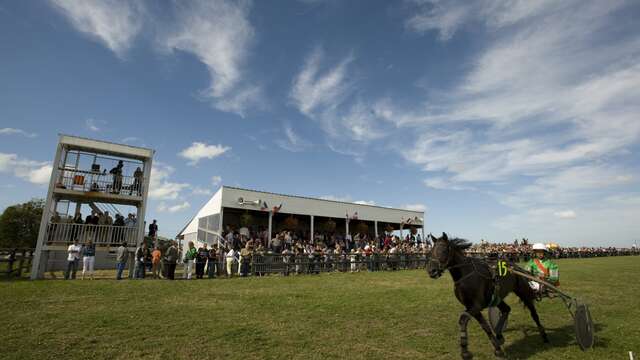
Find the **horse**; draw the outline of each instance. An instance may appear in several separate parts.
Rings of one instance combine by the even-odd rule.
[[[506,353],[501,349],[504,342],[502,330],[511,309],[504,300],[509,293],[514,292],[529,311],[545,344],[549,342],[545,329],[541,324],[534,303],[536,295],[529,285],[527,280],[510,272],[506,268],[501,271],[499,276],[495,276],[491,269],[485,260],[466,256],[464,251],[472,245],[466,240],[457,238],[449,240],[447,234],[443,233],[439,239],[430,235],[433,241],[433,247],[428,260],[427,272],[430,277],[437,280],[447,269],[454,282],[454,293],[457,299],[466,308],[459,317],[461,357],[465,360],[472,359],[473,355],[468,349],[467,325],[471,318],[476,319],[489,338],[494,348],[495,357],[504,357]],[[482,310],[491,305],[496,305],[502,314],[493,330],[482,314]]]

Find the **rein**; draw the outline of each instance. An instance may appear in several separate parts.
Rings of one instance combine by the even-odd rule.
[[[447,270],[451,273],[451,269],[460,268],[466,266],[473,266],[473,271],[470,272],[454,282],[455,287],[460,283],[476,273],[485,279],[492,280],[492,278],[484,275],[479,271],[473,258],[465,257],[464,259],[470,261],[464,261],[455,265],[451,266],[442,266],[442,264],[439,260],[435,259],[430,259],[430,262],[435,262],[442,271]],[[452,260],[451,254],[449,259],[448,257],[446,264],[449,264]],[[449,250],[449,254],[455,253],[450,245]]]

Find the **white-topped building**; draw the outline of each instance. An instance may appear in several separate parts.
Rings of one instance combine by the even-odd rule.
[[[286,218],[294,218],[298,230],[307,233],[312,239],[315,232],[324,230],[328,222],[332,222],[335,233],[354,235],[358,230],[367,229],[370,235],[377,236],[386,230],[403,231],[411,228],[422,229],[422,238],[424,238],[424,212],[417,211],[299,196],[273,193],[226,186],[222,186],[204,206],[199,210],[178,235],[178,238],[197,243],[205,243],[212,244],[217,242],[222,232],[228,228],[236,229],[246,226],[268,229],[271,236],[287,226]]]

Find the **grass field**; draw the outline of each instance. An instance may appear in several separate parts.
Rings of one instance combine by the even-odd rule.
[[[433,281],[422,271],[387,272],[237,279],[177,281],[173,282],[156,280],[116,282],[112,280],[76,281],[28,281],[0,282],[1,319],[0,358],[48,359],[53,358],[130,359],[134,358],[309,359],[342,358],[367,359],[455,359],[459,357],[457,321],[461,308],[453,296],[449,274]],[[506,337],[505,349],[510,359],[628,359],[628,350],[640,357],[640,281],[640,256],[559,261],[563,289],[588,303],[598,331],[595,349],[583,353],[575,343],[572,319],[560,300],[545,300],[538,304],[541,320],[548,330],[552,344],[544,346],[533,323],[513,294],[506,299],[513,309]],[[491,359],[492,350],[489,342],[477,323],[470,324],[470,349],[478,359]]]

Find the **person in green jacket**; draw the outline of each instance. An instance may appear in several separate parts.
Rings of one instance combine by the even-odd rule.
[[[555,286],[559,286],[559,275],[558,266],[550,258],[547,253],[547,249],[545,245],[541,243],[537,243],[532,246],[532,248],[534,255],[527,265],[527,269],[535,276],[552,284]],[[540,283],[533,281],[528,282],[533,289],[537,292],[542,292],[543,288]]]
[[[183,279],[191,280],[193,267],[194,267],[194,261],[196,257],[198,252],[194,245],[193,241],[188,241],[188,249],[185,254],[184,261],[184,268]]]

